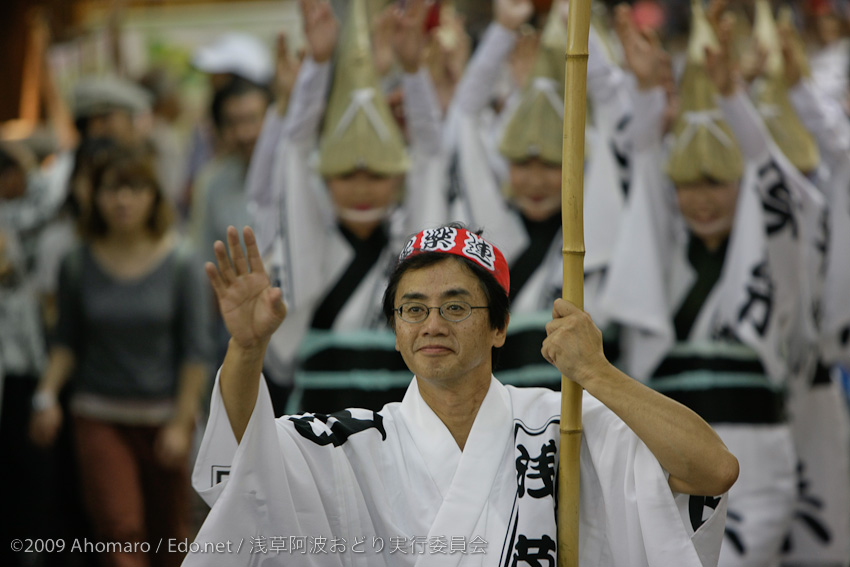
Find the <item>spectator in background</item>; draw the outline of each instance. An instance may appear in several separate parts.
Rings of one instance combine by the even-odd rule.
[[[74,153],[74,166],[71,172],[65,200],[57,213],[40,232],[35,253],[33,272],[34,287],[41,297],[44,323],[48,333],[54,328],[57,316],[56,296],[59,278],[59,270],[62,259],[78,242],[78,226],[80,219],[88,214],[92,196],[91,175],[112,152],[118,144],[107,138],[84,139]]]
[[[252,222],[248,209],[248,200],[244,189],[248,166],[255,146],[260,135],[266,111],[271,102],[271,94],[266,88],[241,78],[236,77],[216,93],[211,106],[211,112],[218,135],[228,149],[226,153],[213,159],[199,173],[193,192],[193,200],[189,220],[190,239],[203,260],[212,260],[212,243],[226,238],[226,230],[229,225],[243,226]],[[217,353],[224,353],[228,338],[213,303],[208,305],[215,315],[214,333]]]
[[[267,85],[272,78],[274,70],[270,52],[256,37],[242,33],[231,32],[221,36],[215,41],[198,49],[193,56],[192,66],[208,75],[213,97],[234,79],[238,78],[247,80],[257,85]],[[216,156],[227,151],[226,142],[218,137],[209,116],[199,122],[192,132],[189,150],[185,186],[187,193],[183,205],[189,207],[193,199],[192,192],[196,185],[195,181],[203,166]]]
[[[34,443],[45,446],[53,442],[64,418],[56,397],[71,377],[75,380],[70,409],[74,423],[75,443],[84,497],[99,540],[106,542],[149,542],[164,538],[186,538],[190,533],[188,466],[195,419],[208,370],[207,293],[200,269],[183,249],[171,228],[171,209],[156,178],[151,156],[138,150],[116,149],[93,174],[93,194],[90,210],[81,223],[84,243],[67,254],[60,272],[58,325],[46,368],[33,399],[34,413],[29,430]],[[129,552],[123,549],[98,556],[104,565],[178,565],[182,559],[178,554]]]
[[[121,144],[128,145],[138,144],[145,140],[148,129],[144,121],[151,108],[151,97],[146,91],[133,82],[113,76],[95,77],[82,78],[75,86],[73,93],[73,111],[77,129],[83,138],[109,138]]]
[[[261,132],[265,113],[271,101],[271,94],[266,88],[241,78],[235,78],[215,95],[211,107],[211,112],[218,135],[226,144],[228,151],[220,157],[215,158],[202,169],[195,184],[193,205],[190,215],[190,234],[198,249],[205,251],[204,260],[213,258],[208,248],[212,243],[225,237],[227,226],[248,224],[247,200],[243,189],[248,165]]]
[[[51,454],[34,448],[21,434],[29,417],[30,409],[28,401],[32,395],[37,378],[43,367],[46,355],[40,321],[37,296],[29,285],[28,257],[23,248],[17,224],[4,218],[4,212],[26,198],[28,170],[33,167],[31,157],[20,144],[6,144],[0,146],[0,257],[0,401],[0,445],[5,461],[16,465],[0,467],[0,483],[5,487],[15,487],[5,491],[3,503],[4,513],[0,522],[0,536],[5,542],[17,537],[54,537],[46,522],[39,524],[34,514],[27,512],[28,506],[41,507],[50,504],[44,492],[35,491],[36,486],[31,483],[34,476],[40,474],[39,480],[48,484],[49,467]],[[0,563],[13,566],[22,565],[17,555],[4,548],[0,553]],[[22,160],[31,162],[27,166]]]

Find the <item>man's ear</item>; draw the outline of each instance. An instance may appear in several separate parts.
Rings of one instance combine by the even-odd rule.
[[[510,320],[510,314],[507,314],[505,324],[502,329],[497,329],[493,346],[497,348],[501,348],[504,344],[506,339],[506,335]]]

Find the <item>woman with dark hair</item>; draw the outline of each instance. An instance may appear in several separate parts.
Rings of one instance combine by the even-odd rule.
[[[166,553],[146,555],[143,543],[163,538],[183,538],[189,536],[188,457],[192,442],[194,423],[205,378],[210,342],[207,330],[205,289],[200,272],[182,249],[171,228],[172,211],[160,188],[150,154],[116,147],[93,171],[91,203],[79,221],[83,243],[64,257],[59,278],[59,318],[48,362],[33,399],[32,440],[41,445],[51,444],[64,419],[56,398],[65,383],[74,376],[74,390],[70,404],[83,492],[98,538],[121,545],[102,556],[104,565],[178,565],[182,557]]]

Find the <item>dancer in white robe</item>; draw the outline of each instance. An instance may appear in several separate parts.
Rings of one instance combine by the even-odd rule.
[[[782,564],[786,567],[805,565],[850,565],[850,417],[839,382],[833,377],[837,366],[850,363],[850,344],[843,330],[850,329],[850,267],[844,248],[850,240],[850,123],[837,103],[818,90],[807,71],[809,66],[790,18],[780,16],[774,45],[782,48],[781,70],[794,111],[817,143],[822,161],[814,175],[807,175],[818,187],[826,204],[825,219],[815,218],[808,220],[826,231],[816,233],[816,241],[810,244],[811,268],[807,271],[813,296],[804,312],[813,322],[800,328],[812,327],[815,335],[796,339],[792,351],[804,353],[788,396],[789,416],[799,461],[798,501],[792,530],[785,543]],[[769,21],[769,12],[763,8],[763,19]]]
[[[699,2],[692,2],[694,16],[687,62],[680,87],[682,108],[674,126],[675,142],[667,154],[662,146],[661,129],[665,95],[660,87],[639,91],[633,104],[642,111],[634,117],[635,150],[628,209],[612,265],[602,301],[611,317],[623,324],[623,364],[630,374],[695,410],[714,427],[741,461],[742,477],[730,493],[729,522],[719,564],[726,566],[778,566],[781,549],[792,520],[796,493],[796,457],[783,401],[788,377],[788,362],[784,356],[801,289],[787,273],[802,271],[804,202],[797,192],[800,174],[753,143],[766,135],[753,136],[751,128],[763,128],[748,100],[727,73],[723,88],[715,87],[721,71],[730,69],[726,57],[712,57],[711,80],[706,74],[706,50],[715,53],[725,43],[717,41]],[[715,103],[717,90],[724,95]]]
[[[504,250],[515,282],[511,294],[515,322],[499,360],[500,377],[506,384],[560,387],[560,376],[536,354],[542,340],[551,302],[561,294],[562,258],[560,202],[564,75],[563,55],[566,44],[565,10],[562,2],[553,2],[528,82],[503,112],[508,115],[498,148],[503,158],[509,160],[508,188],[501,187],[498,175],[492,169],[481,120],[499,74],[517,40],[517,30],[533,12],[530,0],[495,0],[495,17],[469,64],[455,94],[449,120],[457,139],[455,178],[458,194],[449,211],[453,219],[486,229]],[[624,202],[610,140],[616,125],[629,111],[625,74],[607,58],[600,37],[591,29],[587,83],[597,125],[588,172],[585,211],[588,218],[585,294],[585,307],[596,317],[595,298],[611,250],[613,229]]]
[[[284,119],[271,115],[267,119],[256,158],[252,161],[248,189],[260,227],[260,248],[269,261],[273,279],[282,285],[291,314],[273,339],[267,363],[271,372],[292,377],[295,386],[286,411],[295,412],[306,403],[315,410],[334,411],[353,403],[376,409],[388,400],[401,399],[409,379],[379,310],[382,282],[400,244],[419,227],[445,223],[445,162],[440,151],[439,105],[426,69],[411,61],[403,77],[405,112],[410,142],[409,151],[378,87],[371,54],[364,0],[351,1],[345,26],[341,33],[327,2],[308,0],[301,2],[311,54],[302,62]],[[412,1],[397,22],[397,34],[409,40],[422,33],[420,23],[426,11],[423,0]],[[344,368],[336,364],[342,355],[352,363]],[[315,150],[320,124],[322,128],[317,162]],[[327,106],[324,95],[334,76]],[[336,48],[335,68],[331,69],[331,56]]]
[[[236,229],[227,234],[232,263],[222,243],[216,243],[217,266],[205,266],[234,336],[215,388],[212,412],[195,470],[196,487],[213,507],[183,565],[483,565],[556,564],[555,484],[557,479],[559,395],[546,389],[504,387],[492,376],[491,350],[503,344],[508,324],[509,275],[503,254],[485,239],[456,225],[423,231],[407,242],[384,296],[384,313],[392,321],[398,347],[414,376],[402,402],[388,404],[379,412],[351,409],[330,416],[311,414],[274,419],[259,371],[269,337],[286,315],[280,289],[271,288],[250,229],[243,230],[248,257],[243,256]],[[585,387],[581,464],[580,561],[582,565],[706,567],[716,565],[725,511],[725,497],[704,497],[724,493],[737,476],[737,462],[707,425],[689,410],[620,373],[603,358],[600,333],[585,314],[564,300],[557,300],[542,351],[545,358]]]

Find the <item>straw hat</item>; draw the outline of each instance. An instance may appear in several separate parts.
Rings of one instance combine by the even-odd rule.
[[[566,49],[566,30],[558,9],[552,8],[541,37],[540,43],[532,71],[514,112],[504,131],[499,148],[501,153],[511,161],[523,161],[530,158],[538,158],[551,164],[560,165],[562,161],[563,123],[565,76],[564,54]]]
[[[706,181],[731,182],[740,178],[743,171],[743,159],[736,141],[715,102],[717,91],[705,70],[705,48],[710,47],[719,48],[718,41],[706,17],[700,0],[692,0],[692,23],[684,71],[679,85],[680,97],[679,111],[672,128],[675,139],[667,167],[667,174],[675,184],[681,185]]]
[[[768,0],[756,0],[753,34],[758,43],[766,50],[766,59],[763,75],[754,82],[753,94],[757,107],[765,122],[775,143],[796,168],[802,172],[807,172],[816,168],[820,159],[818,149],[812,136],[803,125],[791,104],[785,80],[780,38]]]
[[[333,82],[320,140],[319,157],[319,171],[322,176],[329,177],[340,176],[359,169],[364,169],[380,175],[401,175],[409,168],[409,161],[402,135],[381,92],[373,62],[365,0],[352,0],[337,48]]]

